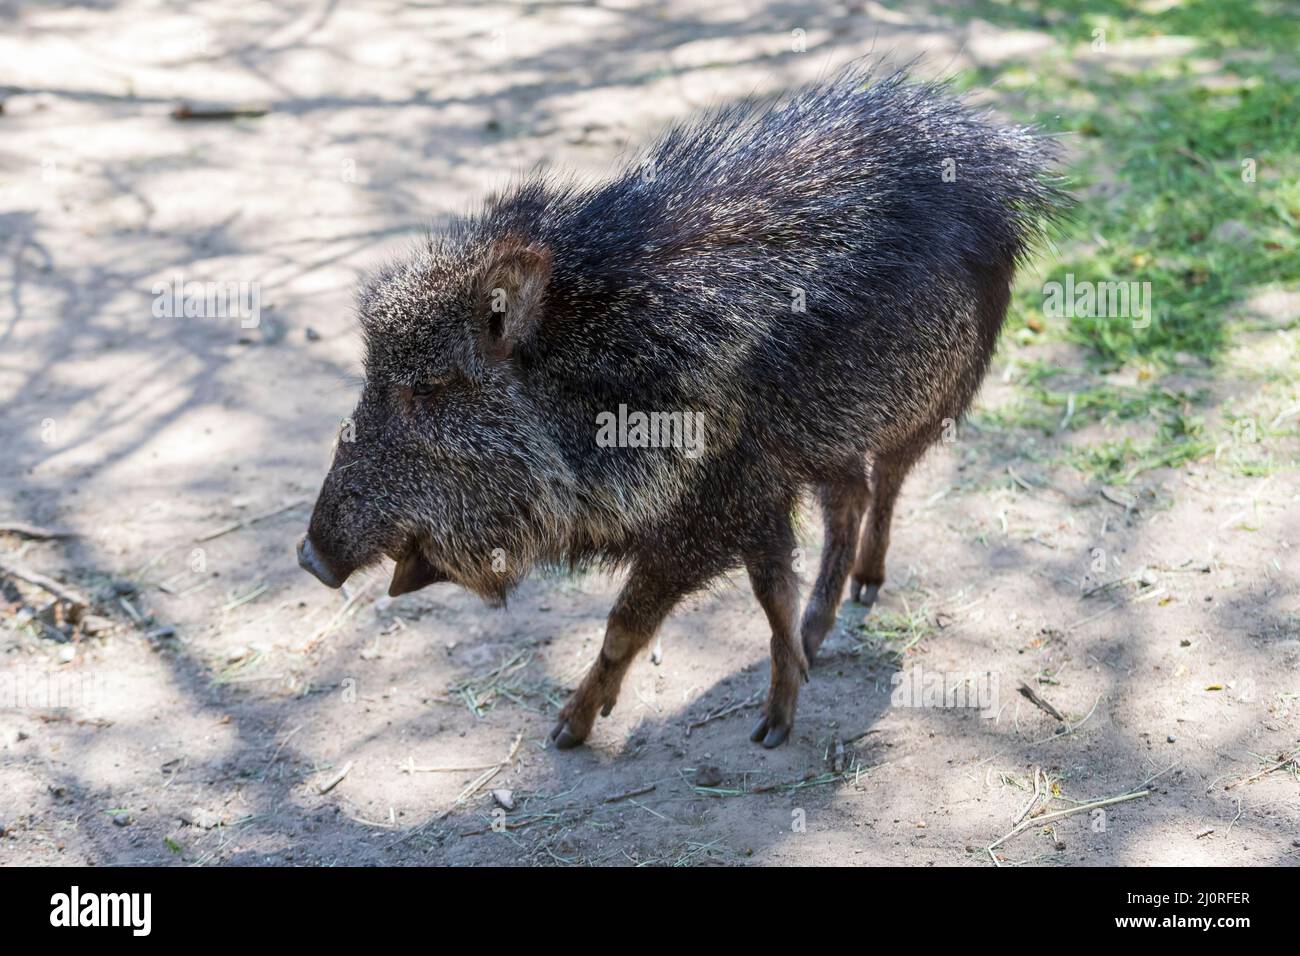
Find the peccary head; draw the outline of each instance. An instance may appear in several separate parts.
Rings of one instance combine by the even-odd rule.
[[[354,572],[389,556],[397,562],[388,593],[396,596],[446,579],[461,584],[497,605],[538,558],[558,552],[572,506],[574,480],[546,426],[543,409],[529,393],[520,363],[542,320],[553,262],[547,247],[510,233],[491,239],[464,239],[434,243],[407,261],[383,270],[364,286],[357,300],[365,342],[365,385],[353,415],[343,425],[331,465],[298,551],[300,564],[330,587],[339,587]]]

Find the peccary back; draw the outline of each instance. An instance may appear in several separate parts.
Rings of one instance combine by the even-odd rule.
[[[612,467],[629,490],[671,500],[680,476],[699,476],[701,468],[672,456],[591,455],[590,423],[595,415],[623,404],[642,409],[695,409],[705,416],[709,445],[737,444],[793,480],[812,480],[842,462],[888,448],[943,419],[961,416],[985,372],[1003,318],[1012,271],[1061,199],[1044,175],[1052,144],[1026,130],[995,125],[931,85],[908,85],[899,73],[869,85],[870,77],[854,72],[793,95],[777,106],[736,105],[669,131],[616,179],[592,192],[537,180],[496,201],[470,231],[484,246],[503,235],[522,235],[553,253],[545,319],[518,356],[524,378],[538,389],[538,404],[583,424],[575,433],[556,428],[576,472],[606,485]]]

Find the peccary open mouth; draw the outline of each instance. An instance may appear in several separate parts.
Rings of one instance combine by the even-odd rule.
[[[406,552],[396,559],[396,564],[387,594],[394,597],[421,589],[427,585],[450,580],[449,575],[435,567],[425,556],[418,544],[413,544]]]

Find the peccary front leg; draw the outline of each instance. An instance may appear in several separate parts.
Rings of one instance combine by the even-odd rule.
[[[846,579],[853,562],[863,515],[870,498],[863,462],[859,462],[842,480],[822,487],[820,496],[824,525],[824,546],[819,574],[804,612],[800,629],[802,646],[810,665],[835,621]]]
[[[692,585],[679,576],[666,576],[634,566],[609,615],[603,644],[599,655],[572,696],[562,709],[550,736],[558,749],[569,749],[582,743],[590,733],[597,714],[607,717],[615,705],[624,676],[637,654],[651,642],[660,624],[680,598],[692,589]]]
[[[746,558],[746,565],[753,590],[768,619],[771,629],[771,674],[769,692],[762,717],[751,732],[751,740],[772,749],[784,742],[792,728],[800,684],[808,679],[808,665],[796,627],[798,604],[798,581],[793,565],[795,541],[786,511],[782,530],[763,552]]]

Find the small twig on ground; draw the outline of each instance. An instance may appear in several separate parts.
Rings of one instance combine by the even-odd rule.
[[[170,553],[183,546],[183,543],[177,543],[164,548],[144,565],[138,569],[128,574],[127,578],[134,581],[139,582],[147,572],[157,565]]]
[[[656,784],[651,783],[625,792],[606,797],[603,802],[607,804],[613,803],[650,793],[656,789]]]
[[[844,744],[851,744],[871,734],[881,733],[882,729],[874,728],[873,729],[869,729],[844,739]]]
[[[1127,604],[1141,603],[1166,593],[1164,588],[1153,586],[1126,600],[1122,600],[1110,605],[1088,617],[1066,627],[1063,633],[1069,633]],[[1082,596],[1087,597],[1098,589],[1086,593]],[[1105,585],[1102,590],[1112,585]]]
[[[1062,723],[1068,723],[1063,715],[1048,701],[1043,698],[1025,683],[1021,682],[1018,688],[1019,693],[1040,709]]]
[[[123,608],[137,625],[143,624],[145,620],[145,616],[139,612],[127,596],[123,596],[118,599],[119,605]]]
[[[233,599],[221,607],[221,612],[228,612],[246,604],[256,599],[269,590],[269,586],[263,582],[242,596]]]
[[[296,508],[306,503],[306,499],[299,498],[269,511],[254,515],[218,529],[194,539],[196,543],[203,543],[236,531]]]
[[[348,774],[353,766],[353,761],[348,761],[340,770],[317,787],[319,794],[324,795],[336,787]]]
[[[1066,720],[1066,730],[1032,742],[1029,746],[1036,746],[1047,742],[1064,738],[1073,734],[1086,723],[1093,715],[1103,695],[1099,695],[1093,706],[1085,717],[1076,724],[1070,724]]]
[[[90,604],[89,599],[74,588],[62,584],[11,559],[0,558],[0,573],[23,581],[44,590],[65,603],[75,612],[84,611]]]
[[[831,772],[839,774],[843,772],[846,760],[845,745],[838,737],[833,742],[828,754]]]
[[[1277,770],[1281,769],[1300,760],[1300,748],[1284,756],[1281,760],[1258,772],[1245,778],[1225,784],[1224,790],[1230,790],[1237,786],[1250,783]]]
[[[1232,828],[1242,815],[1242,808],[1241,799],[1239,796],[1236,801],[1236,814],[1230,822],[1227,829],[1226,833],[1230,833]]]
[[[1023,820],[1036,804],[1041,794],[1040,783],[1039,781],[1040,777],[1041,769],[1035,766],[1034,777],[1034,793],[1033,795],[1013,820],[1013,825],[1017,825]]]
[[[396,825],[389,822],[371,820],[358,816],[348,814],[348,818],[359,824],[371,827],[385,829],[395,829]]]
[[[271,108],[267,104],[252,104],[241,106],[215,105],[194,105],[187,103],[179,103],[171,112],[171,118],[178,120],[231,120],[241,118],[256,118],[266,115]]]
[[[1175,761],[1162,770],[1150,776],[1133,788],[1134,791],[1145,788],[1177,765]]]
[[[1058,434],[1066,429],[1073,417],[1075,410],[1076,398],[1075,393],[1070,392],[1067,397],[1067,406],[1065,414],[1057,428]]]
[[[1099,584],[1084,591],[1081,596],[1087,598],[1095,594],[1139,580],[1148,572],[1145,567],[1121,578]]]
[[[1102,498],[1112,503],[1125,509],[1126,513],[1136,509],[1138,503],[1133,499],[1124,497],[1112,491],[1108,488],[1102,487],[1099,492]]]
[[[22,522],[14,522],[0,522],[0,533],[8,533],[35,540],[50,540],[71,538],[80,536],[77,532],[65,529],[50,529]]]
[[[811,780],[815,779],[820,775],[815,771],[808,771],[801,777],[797,779],[758,785],[752,788],[749,792],[754,794],[771,792],[786,787],[795,787]]]
[[[1088,617],[1074,623],[1066,627],[1063,633],[1067,634],[1123,606],[1123,602],[1112,604]]]
[[[466,772],[478,772],[493,768],[496,764],[458,766],[420,766],[415,764],[413,757],[409,757],[406,763],[397,765],[397,769],[401,772],[409,774],[420,773]]]
[[[712,721],[723,717],[740,710],[755,706],[759,703],[760,692],[745,700],[722,708],[716,711],[707,714],[702,718],[689,724],[686,729],[685,736],[689,736],[693,730],[703,726]]]
[[[1032,493],[1038,490],[1030,483],[1017,474],[1012,467],[1008,464],[1007,471],[1012,480],[1023,489]]]
[[[328,622],[314,633],[298,650],[303,653],[309,652],[341,622],[351,611],[359,600],[367,594],[373,584],[373,580],[368,580],[354,593],[347,599],[343,605]]]
[[[645,811],[658,818],[667,822],[669,818],[663,814],[645,805],[634,799],[631,799],[631,804]]]
[[[1274,418],[1270,424],[1270,428],[1277,428],[1285,421],[1289,418],[1300,413],[1300,403],[1282,411]]]
[[[1209,573],[1213,570],[1210,564],[1206,562],[1196,562],[1191,557],[1176,565],[1160,564],[1155,564],[1150,567],[1154,570],[1170,572]]]
[[[45,723],[62,722],[74,723],[78,726],[90,726],[101,729],[113,726],[113,721],[102,718],[75,718],[66,713],[56,711],[38,712],[33,713],[35,717]]]
[[[470,798],[498,773],[512,762],[519,749],[524,734],[520,730],[515,738],[506,757],[500,762],[494,765],[469,784],[457,797],[451,806],[431,817],[422,823],[411,829],[389,843],[386,848],[394,847],[446,818],[458,807]]]
[[[992,856],[992,851],[1002,844],[1025,830],[1042,825],[1052,820],[1058,819],[1081,812],[1108,806],[1148,796],[1151,791],[1143,790],[1095,801],[1045,815],[1037,818],[1026,820],[1015,827],[1009,832],[986,848]]]

